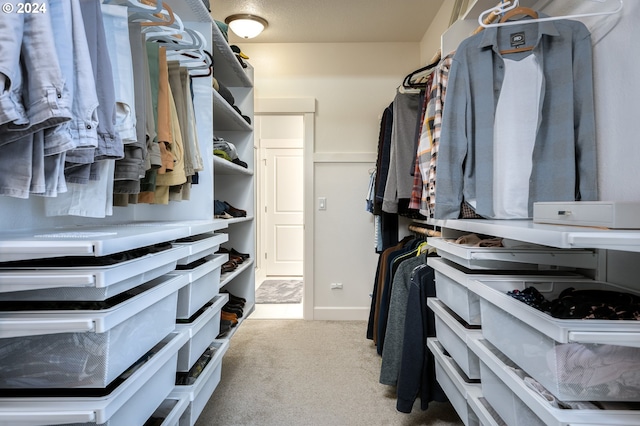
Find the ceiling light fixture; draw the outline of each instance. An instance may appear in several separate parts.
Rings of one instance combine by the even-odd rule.
[[[249,14],[235,14],[226,18],[225,22],[234,33],[240,37],[248,39],[256,37],[268,26],[268,22],[264,18]]]

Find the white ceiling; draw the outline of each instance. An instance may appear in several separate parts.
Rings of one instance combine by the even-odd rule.
[[[251,13],[262,17],[269,22],[268,28],[260,35],[249,42],[256,43],[375,42],[419,42],[444,1],[455,0],[210,0],[212,14],[215,19],[223,22],[227,16],[238,13]],[[230,43],[237,43],[243,41],[229,31]]]

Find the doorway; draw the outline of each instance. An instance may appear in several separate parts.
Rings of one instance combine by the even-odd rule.
[[[255,140],[259,162],[256,166],[257,180],[257,198],[258,248],[260,256],[256,278],[256,310],[252,316],[263,318],[303,318],[304,255],[304,116],[300,114],[257,115],[255,116]]]

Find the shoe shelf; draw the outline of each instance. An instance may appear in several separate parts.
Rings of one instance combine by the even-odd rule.
[[[228,284],[235,278],[247,269],[251,267],[254,263],[253,259],[249,259],[240,265],[233,271],[221,274],[220,281],[220,289],[221,289]]]
[[[248,169],[231,162],[220,157],[214,156],[214,169],[216,174],[221,175],[240,175],[253,176],[254,173],[252,169]]]
[[[229,226],[234,224],[253,221],[254,217],[254,216],[250,215],[249,216],[230,219],[214,219],[214,222],[223,222],[227,225],[229,225]]]
[[[214,89],[212,87],[213,97],[213,107],[215,111],[213,118],[214,128],[224,128],[225,130],[252,131],[253,127]]]

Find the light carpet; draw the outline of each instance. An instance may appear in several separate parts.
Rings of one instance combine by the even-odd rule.
[[[303,282],[299,280],[265,280],[256,290],[255,298],[257,304],[275,304],[298,303],[302,303],[303,286]]]
[[[396,411],[395,388],[379,383],[381,360],[372,341],[365,339],[367,323],[363,321],[254,320],[250,318],[241,324],[231,339],[230,346],[222,361],[221,380],[195,426],[255,426],[345,426],[428,425],[439,426],[463,424],[449,403],[430,403],[428,411],[421,411],[419,399],[409,415]]]

